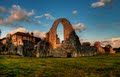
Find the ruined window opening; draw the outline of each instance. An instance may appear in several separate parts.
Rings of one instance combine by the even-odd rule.
[[[57,33],[56,38],[57,39],[56,42],[58,44],[62,44],[64,40],[64,33],[63,29],[64,31],[63,26],[60,22],[57,27],[57,31],[56,35]]]

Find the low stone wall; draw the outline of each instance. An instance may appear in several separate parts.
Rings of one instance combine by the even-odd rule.
[[[76,57],[87,56],[91,56],[99,54],[98,53],[97,48],[93,46],[81,46],[79,50],[78,48],[79,51],[74,50],[70,51],[63,48],[60,48],[52,50],[49,52],[48,56],[57,57]]]

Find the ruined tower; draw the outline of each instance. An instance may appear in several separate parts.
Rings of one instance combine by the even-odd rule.
[[[59,23],[62,23],[64,30],[64,42],[69,39],[70,39],[71,34],[72,35],[76,35],[74,36],[77,37],[75,40],[77,39],[78,44],[79,43],[79,39],[74,30],[71,24],[68,20],[64,18],[59,18],[61,19],[56,20],[53,24],[49,32],[49,34],[48,41],[53,49],[57,48],[57,42],[56,44],[57,38],[56,37],[57,33],[56,30]]]
[[[38,53],[39,51],[41,55],[39,56],[42,57],[46,57],[42,55],[45,54],[46,56],[61,57],[75,57],[86,56],[90,56],[96,54],[97,50],[96,51],[96,47],[88,46],[82,46],[80,42],[79,38],[76,34],[76,33],[71,24],[66,18],[61,18],[57,20],[53,23],[53,24],[49,32],[45,34],[47,35],[46,36],[45,40],[42,41],[38,47],[40,47],[40,49],[38,49]],[[57,27],[59,23],[62,23],[64,34],[63,32],[64,36],[64,39],[61,44],[60,41],[60,40],[58,36],[57,35]]]

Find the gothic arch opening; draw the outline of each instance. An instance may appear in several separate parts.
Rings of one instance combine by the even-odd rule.
[[[53,24],[49,32],[49,42],[53,49],[57,48],[57,42],[56,44],[57,39],[56,35],[57,37],[57,30],[56,32],[58,24],[61,23],[62,24],[64,33],[63,32],[64,36],[64,41],[66,41],[69,37],[72,32],[74,32],[74,30],[71,24],[68,20],[64,18],[59,18],[61,19],[56,20]]]
[[[58,36],[56,43],[57,41],[57,44],[62,44],[62,43],[64,39],[64,34],[63,27],[61,23],[59,23],[57,27],[57,31],[56,29],[57,33],[57,37]]]

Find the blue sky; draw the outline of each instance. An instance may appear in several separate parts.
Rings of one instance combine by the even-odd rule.
[[[10,31],[18,28],[22,26],[22,27],[28,29],[26,30],[33,31],[38,30],[42,32],[48,32],[50,29],[54,21],[59,18],[66,18],[70,21],[73,26],[78,24],[79,23],[84,24],[82,25],[86,27],[85,28],[84,30],[80,29],[80,31],[76,31],[77,35],[84,41],[89,41],[104,40],[120,37],[120,0],[0,0],[0,16],[2,22],[2,18],[5,23],[6,22],[5,24],[1,22],[2,24],[0,24],[1,25],[0,28],[2,32],[2,37],[3,37]],[[11,9],[13,9],[13,7],[17,7],[26,12],[25,15],[27,17],[23,17],[19,19],[13,19],[12,18],[11,12],[9,13],[1,11],[1,8],[4,8],[11,11]],[[57,27],[59,28],[58,30],[60,31],[64,29],[61,27]],[[63,36],[61,32],[60,37],[62,37]],[[13,20],[12,21],[8,21],[8,20],[12,19]],[[108,2],[105,2],[106,1]],[[29,21],[31,22],[28,22]]]

